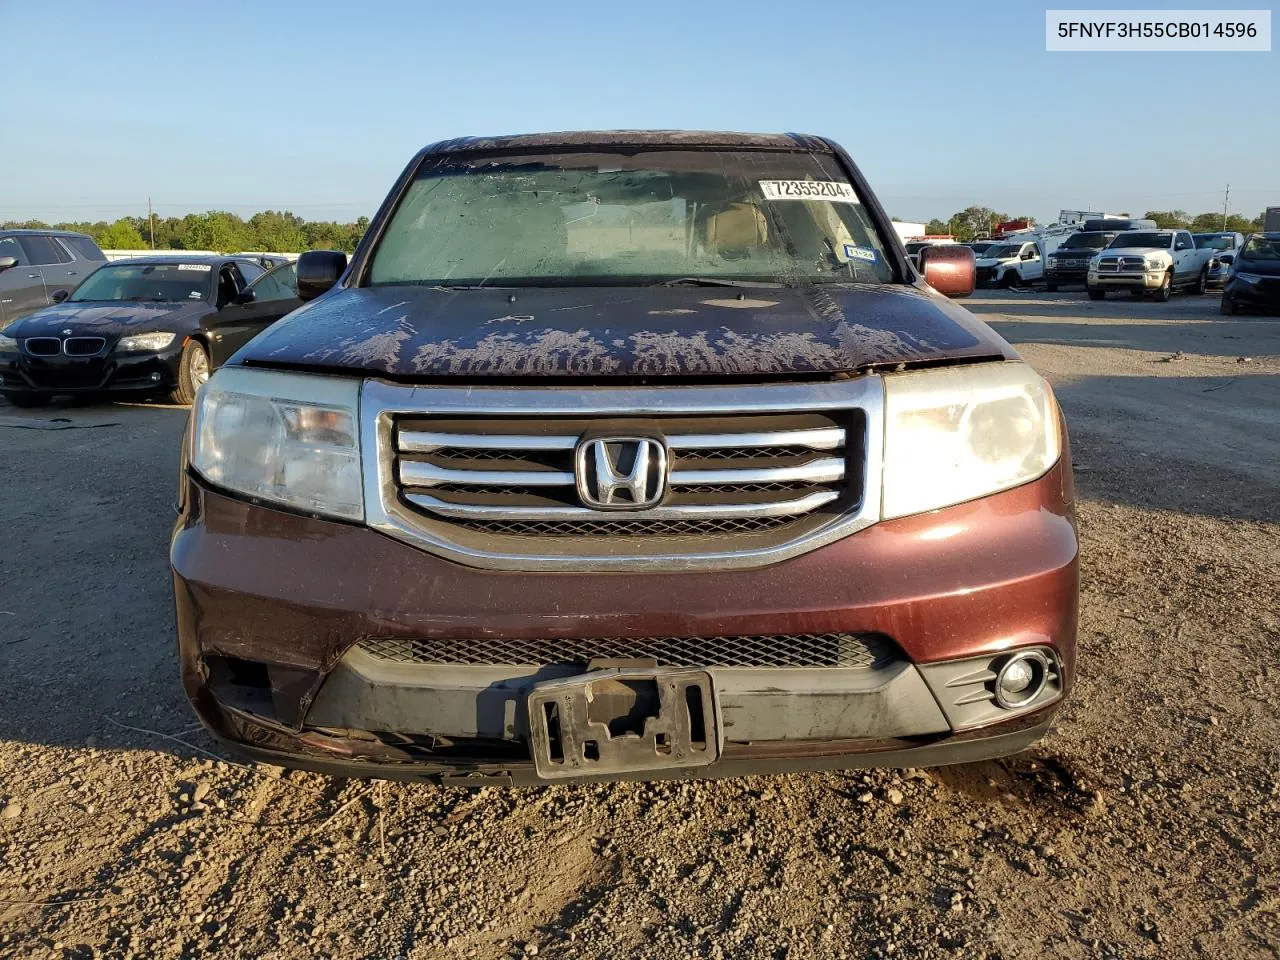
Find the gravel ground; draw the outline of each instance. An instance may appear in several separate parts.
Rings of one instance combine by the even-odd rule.
[[[1280,321],[1218,318],[1215,297],[1177,297],[1167,305],[1001,291],[969,301],[1055,383],[1073,429],[1084,549],[1080,680],[1053,733],[1030,752],[1008,760],[930,770],[767,777],[697,783],[468,790],[339,780],[225,762],[195,724],[178,685],[165,555],[183,410],[153,406],[86,405],[29,413],[0,405],[0,956],[24,957],[967,957],[1280,957],[1280,587]]]

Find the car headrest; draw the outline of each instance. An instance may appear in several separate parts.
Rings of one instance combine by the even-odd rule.
[[[741,255],[765,245],[768,238],[768,223],[762,211],[756,205],[748,203],[736,203],[707,216],[703,222],[703,240],[708,250],[724,254]]]

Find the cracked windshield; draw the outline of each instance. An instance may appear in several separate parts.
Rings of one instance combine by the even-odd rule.
[[[856,192],[831,156],[762,152],[654,151],[631,154],[539,154],[470,162],[461,158],[428,159],[406,192],[375,253],[368,279],[373,284],[415,283],[446,286],[567,285],[717,281],[796,285],[827,282],[884,283],[893,279],[883,248]]]

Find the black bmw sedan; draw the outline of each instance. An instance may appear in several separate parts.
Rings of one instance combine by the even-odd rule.
[[[253,258],[159,256],[112,262],[96,270],[71,294],[7,327],[0,336],[0,393],[15,406],[36,406],[47,402],[53,395],[91,393],[166,396],[173,403],[189,403],[209,373],[270,324],[300,305],[292,262],[267,271]]]

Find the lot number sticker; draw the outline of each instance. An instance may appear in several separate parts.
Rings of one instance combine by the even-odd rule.
[[[766,200],[824,200],[832,202],[858,203],[857,196],[851,184],[843,182],[829,181],[766,180],[758,182]]]
[[[184,264],[180,263],[177,268],[179,270],[188,271],[211,272],[211,265],[207,264]]]

